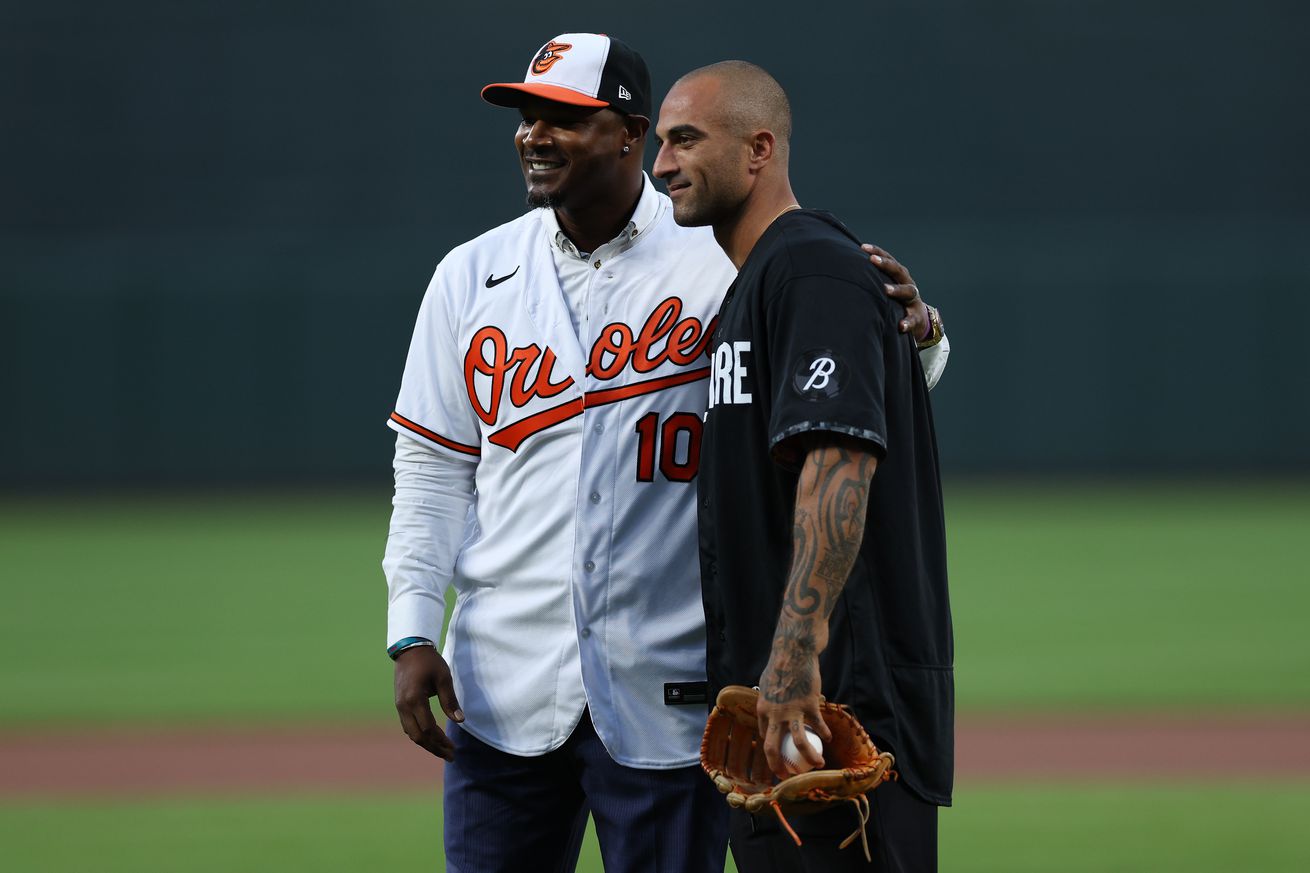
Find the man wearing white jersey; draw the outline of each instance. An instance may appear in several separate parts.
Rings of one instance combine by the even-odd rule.
[[[384,564],[389,584],[388,651],[396,661],[396,704],[405,732],[419,745],[446,760],[444,813],[448,871],[572,870],[590,811],[608,871],[723,871],[727,808],[698,767],[699,740],[706,716],[705,647],[694,503],[714,315],[735,271],[707,229],[677,227],[668,201],[641,170],[651,104],[649,73],[640,57],[621,41],[600,35],[573,33],[553,38],[535,54],[523,82],[488,85],[482,96],[523,115],[515,137],[533,211],[452,250],[438,267],[421,306],[391,427],[397,431],[394,511]],[[883,260],[907,285],[891,292],[913,306],[904,327],[940,337],[940,321],[930,323],[907,275],[883,252]],[[448,583],[458,596],[443,651],[436,653]],[[445,732],[437,725],[428,700],[435,695],[450,721]],[[924,370],[940,372],[946,349],[938,346]]]

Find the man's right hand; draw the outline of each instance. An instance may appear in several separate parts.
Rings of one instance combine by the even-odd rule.
[[[453,760],[454,750],[451,740],[437,723],[430,705],[430,698],[436,696],[445,715],[457,724],[465,719],[456,696],[449,666],[435,648],[424,645],[403,650],[396,659],[394,684],[395,704],[404,731],[411,740],[434,755],[448,761]]]

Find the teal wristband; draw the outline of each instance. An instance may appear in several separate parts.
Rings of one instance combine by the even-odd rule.
[[[426,638],[418,637],[407,637],[400,640],[388,647],[387,652],[388,656],[394,661],[400,653],[408,649],[421,646],[426,646],[436,648],[434,642]]]

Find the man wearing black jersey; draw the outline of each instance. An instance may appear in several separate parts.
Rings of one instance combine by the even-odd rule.
[[[712,342],[711,384],[698,484],[702,575],[711,695],[727,684],[760,685],[759,719],[769,765],[786,776],[779,743],[789,732],[814,766],[822,760],[802,739],[806,723],[830,740],[817,709],[821,696],[850,706],[880,747],[893,753],[900,778],[873,791],[868,829],[875,870],[936,870],[937,807],[951,802],[953,763],[953,649],[938,463],[928,392],[913,340],[897,332],[898,312],[879,290],[888,279],[868,264],[855,238],[833,216],[799,207],[787,177],[791,117],[785,93],[764,70],[743,62],[727,62],[693,71],[673,86],[659,112],[656,175],[666,181],[678,224],[709,226],[740,274],[725,296]],[[859,824],[851,808],[791,821],[804,843],[798,849],[775,821],[734,810],[731,847],[743,871],[870,869],[859,849],[839,850],[836,845]]]

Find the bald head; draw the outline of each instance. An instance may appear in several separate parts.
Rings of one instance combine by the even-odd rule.
[[[778,210],[795,202],[790,186],[787,155],[791,126],[789,101],[777,81],[757,65],[741,61],[724,61],[692,71],[675,82],[661,105],[656,133],[661,145],[652,172],[667,184],[677,223],[686,226],[714,226],[716,235],[760,214],[778,215]]]
[[[759,130],[768,130],[774,135],[780,157],[785,158],[788,149],[792,123],[790,105],[786,93],[775,79],[760,66],[744,61],[730,60],[716,63],[693,70],[679,79],[675,86],[707,79],[713,80],[718,86],[716,105],[721,121],[734,133],[745,136]]]

